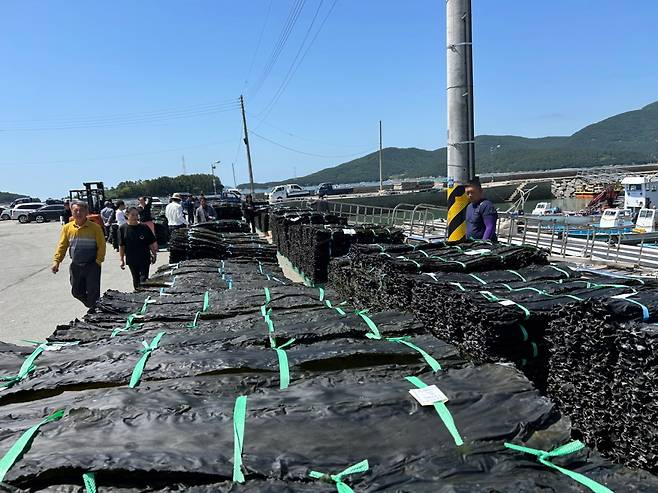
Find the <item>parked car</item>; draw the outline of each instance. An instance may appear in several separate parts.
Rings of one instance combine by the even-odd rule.
[[[46,204],[39,202],[35,203],[23,203],[19,204],[12,208],[10,214],[12,220],[17,220],[21,223],[28,223],[28,215],[29,213],[37,210],[46,205]]]
[[[316,194],[319,196],[334,195],[349,194],[353,193],[354,189],[352,188],[339,188],[335,187],[332,183],[321,183],[316,190]]]
[[[11,202],[9,208],[12,209],[18,205],[20,204],[29,203],[39,203],[42,201],[38,198],[32,197],[20,197]]]
[[[53,204],[51,205],[46,205],[34,211],[27,214],[27,222],[35,221],[39,223],[47,222],[52,220],[59,221],[62,215],[63,217],[65,209],[63,205],[59,204]]]
[[[305,197],[310,195],[310,190],[305,190],[300,186],[296,184],[287,184],[285,185],[280,185],[273,188],[269,195],[269,202],[273,204],[289,198]]]
[[[11,219],[10,210],[10,208],[6,207],[0,207],[0,221],[8,220]]]
[[[60,199],[49,198],[44,202],[48,205],[62,205],[63,207],[64,201]]]

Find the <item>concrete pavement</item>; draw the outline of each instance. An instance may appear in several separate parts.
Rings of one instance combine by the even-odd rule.
[[[70,263],[68,258],[61,264],[59,273],[55,275],[50,271],[53,255],[59,236],[61,225],[54,222],[39,224],[35,223],[21,224],[16,221],[0,221],[0,341],[18,344],[24,339],[41,340],[50,335],[58,324],[65,324],[74,319],[83,317],[87,309],[70,294],[70,289],[68,268]],[[102,270],[101,292],[111,289],[132,292],[132,283],[129,270],[121,271],[118,254],[109,244]],[[168,262],[168,252],[159,252],[157,262],[151,271]]]

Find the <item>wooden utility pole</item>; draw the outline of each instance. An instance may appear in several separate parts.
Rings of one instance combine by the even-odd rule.
[[[384,191],[383,190],[383,184],[382,161],[382,147],[383,143],[382,134],[382,122],[380,119],[379,124],[379,174],[380,188],[380,192]]]
[[[254,187],[253,172],[249,141],[245,110],[243,97],[241,94],[240,101],[242,114],[244,133],[244,142],[246,146],[248,166],[249,175],[250,183],[250,192],[253,199],[254,193]]]

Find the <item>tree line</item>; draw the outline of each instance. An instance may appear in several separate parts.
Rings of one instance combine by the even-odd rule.
[[[124,181],[117,184],[114,188],[110,188],[106,190],[106,196],[113,198],[132,198],[144,195],[149,196],[167,197],[176,192],[182,193],[183,192],[191,193],[195,195],[202,194],[209,195],[214,193],[213,180],[213,176],[209,174],[187,174],[174,177],[166,176],[151,179],[132,181]],[[214,177],[218,193],[222,191],[224,187],[218,177]]]

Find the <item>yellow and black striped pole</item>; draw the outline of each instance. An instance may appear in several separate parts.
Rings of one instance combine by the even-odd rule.
[[[467,232],[466,221],[466,209],[469,203],[465,190],[465,186],[458,184],[448,188],[448,192],[447,235],[448,242],[459,242],[465,240]]]

